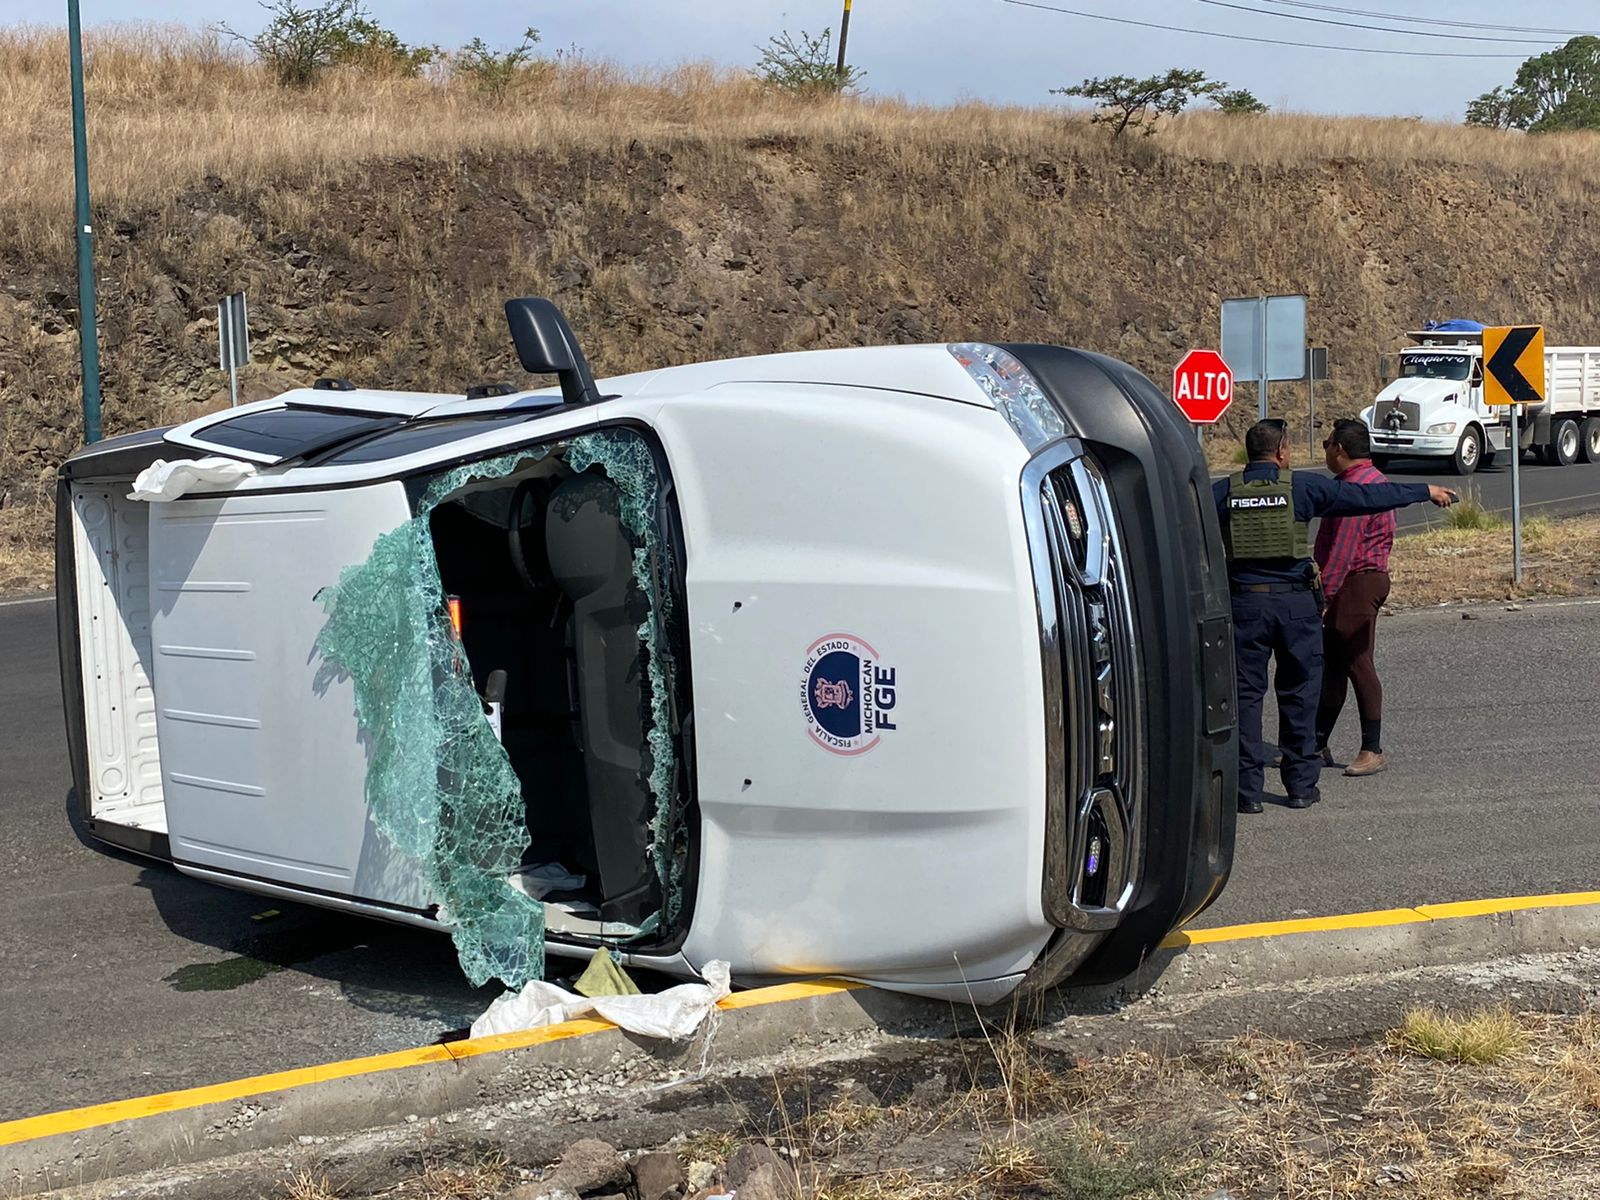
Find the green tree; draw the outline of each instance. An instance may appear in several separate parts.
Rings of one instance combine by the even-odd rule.
[[[323,0],[318,4],[304,4],[294,0],[276,0],[260,4],[272,16],[260,33],[253,36],[242,35],[223,22],[215,26],[220,33],[249,45],[282,86],[308,87],[323,69],[337,65],[413,75],[434,58],[434,47],[410,47],[367,15],[362,0]]]
[[[786,30],[770,39],[765,47],[757,47],[761,55],[753,72],[757,79],[769,87],[806,98],[814,98],[858,91],[866,74],[847,64],[840,70],[831,46],[831,29],[825,28],[821,35],[814,37],[802,30],[797,39]]]
[[[1573,38],[1562,47],[1524,60],[1511,85],[1498,87],[1470,102],[1465,115],[1467,124],[1542,132],[1600,128],[1600,37],[1587,35]]]
[[[541,39],[537,29],[530,27],[525,30],[522,43],[506,51],[494,51],[480,38],[475,38],[448,59],[452,75],[472,82],[485,96],[496,101],[503,99],[511,89],[529,81],[531,73],[540,65],[549,65],[534,59],[534,47]]]
[[[1518,118],[1519,97],[1512,89],[1505,86],[1499,86],[1469,102],[1465,115],[1465,124],[1504,129],[1521,127]]]
[[[1051,89],[1051,94],[1081,97],[1096,102],[1097,110],[1091,123],[1109,125],[1114,140],[1130,129],[1139,129],[1147,136],[1153,134],[1160,116],[1177,115],[1195,99],[1220,95],[1227,90],[1227,83],[1208,79],[1203,71],[1173,68],[1163,75],[1140,78],[1123,75],[1088,79],[1071,87]]]
[[[1216,107],[1220,112],[1232,115],[1254,115],[1268,112],[1270,108],[1247,89],[1233,89],[1216,93],[1212,99]]]
[[[353,66],[370,73],[414,77],[440,56],[437,46],[408,46],[394,33],[364,15],[358,14],[350,19],[340,33],[334,59],[335,64]]]

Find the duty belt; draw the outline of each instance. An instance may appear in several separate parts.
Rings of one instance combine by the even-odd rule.
[[[1312,585],[1308,583],[1262,583],[1252,584],[1232,583],[1231,588],[1234,594],[1248,593],[1261,594],[1272,594],[1306,592],[1312,590]]]

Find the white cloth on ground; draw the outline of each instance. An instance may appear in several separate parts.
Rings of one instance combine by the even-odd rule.
[[[723,998],[730,994],[730,964],[719,960],[707,964],[701,972],[705,982],[678,985],[655,994],[584,997],[542,980],[531,981],[518,992],[508,991],[494,1001],[472,1026],[471,1036],[475,1038],[551,1025],[593,1015],[639,1035],[676,1041],[690,1037]]]

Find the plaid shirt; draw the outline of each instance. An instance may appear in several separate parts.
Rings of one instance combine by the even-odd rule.
[[[1325,517],[1321,520],[1314,545],[1314,558],[1321,571],[1325,593],[1330,598],[1336,594],[1349,574],[1364,571],[1386,572],[1397,525],[1392,511],[1362,516]],[[1360,460],[1337,476],[1337,480],[1359,484],[1385,483],[1388,479],[1368,460]]]

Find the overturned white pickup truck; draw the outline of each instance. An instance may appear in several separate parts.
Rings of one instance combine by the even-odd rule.
[[[1209,481],[1187,425],[1148,380],[1115,361],[1055,346],[952,344],[811,352],[713,362],[594,382],[567,324],[546,300],[506,305],[522,366],[560,379],[543,392],[482,387],[462,396],[353,389],[337,380],[170,428],[99,442],[60,469],[57,544],[61,658],[77,806],[92,835],[224,886],[451,931],[469,978],[519,984],[542,973],[545,957],[614,945],[628,962],[686,975],[723,958],[741,982],[827,973],[920,993],[994,1001],[1019,986],[1118,977],[1219,893],[1232,863],[1236,792],[1230,604]]]

